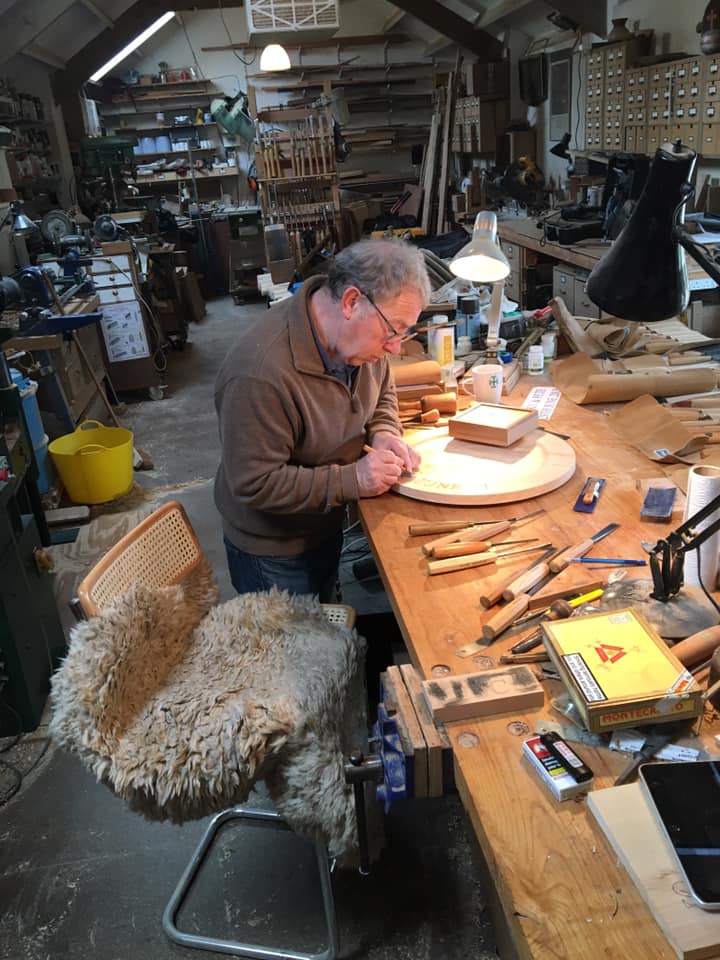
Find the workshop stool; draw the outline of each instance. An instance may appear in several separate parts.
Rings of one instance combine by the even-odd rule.
[[[174,500],[160,507],[127,534],[103,557],[83,580],[77,590],[82,614],[89,618],[97,615],[116,597],[138,582],[154,587],[177,585],[186,580],[204,561],[202,549],[183,507]],[[162,920],[163,930],[172,941],[184,946],[242,956],[272,960],[335,960],[338,947],[336,918],[327,849],[320,839],[314,841],[322,895],[328,949],[314,954],[289,949],[277,949],[236,941],[185,933],[177,928],[176,918],[220,829],[230,820],[241,820],[284,831],[292,830],[276,811],[235,806],[214,816],[184,872],[164,912]],[[355,621],[355,610],[349,606],[323,604],[323,611],[329,621],[351,628]]]

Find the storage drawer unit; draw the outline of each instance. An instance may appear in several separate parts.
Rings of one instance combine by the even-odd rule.
[[[553,296],[562,298],[567,308],[571,314],[575,311],[575,274],[573,270],[562,265],[556,265],[553,269]]]
[[[507,297],[522,306],[523,292],[522,274],[523,268],[523,257],[524,249],[516,244],[504,241],[501,243],[502,249],[510,264],[510,273],[505,280],[505,293]]]
[[[591,301],[588,296],[585,289],[589,274],[584,273],[580,275],[576,274],[574,281],[574,308],[573,313],[579,317],[600,318],[601,314],[600,308]]]

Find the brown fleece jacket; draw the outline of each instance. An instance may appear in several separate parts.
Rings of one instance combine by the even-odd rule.
[[[216,381],[215,404],[218,415],[222,453],[215,483],[215,503],[222,517],[225,536],[241,550],[261,556],[295,555],[317,545],[341,529],[344,503],[358,499],[355,466],[364,445],[380,429],[402,436],[395,391],[387,359],[359,366],[352,389],[326,373],[312,333],[308,309],[308,296],[322,285],[322,278],[312,278],[292,297],[279,303],[241,333],[223,362]]]

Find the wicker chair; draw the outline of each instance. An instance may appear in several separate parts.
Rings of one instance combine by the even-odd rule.
[[[160,507],[127,534],[103,557],[83,580],[78,589],[78,601],[83,615],[88,618],[98,615],[114,598],[127,590],[133,583],[141,582],[151,586],[178,585],[199,566],[203,559],[202,549],[183,507],[174,500]],[[162,923],[166,935],[174,942],[187,947],[270,960],[334,960],[337,954],[338,940],[331,878],[327,850],[321,840],[315,842],[327,935],[327,949],[317,953],[306,953],[290,949],[274,949],[253,944],[185,933],[177,928],[176,919],[220,828],[230,820],[243,820],[283,830],[291,829],[276,812],[235,806],[214,816],[184,872],[163,914]],[[352,627],[355,619],[354,608],[343,605],[323,605],[329,621]]]

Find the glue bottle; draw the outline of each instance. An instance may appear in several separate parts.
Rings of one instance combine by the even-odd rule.
[[[438,314],[434,317],[433,325],[428,331],[428,354],[445,370],[452,368],[454,361],[454,329],[449,324],[447,315]]]

